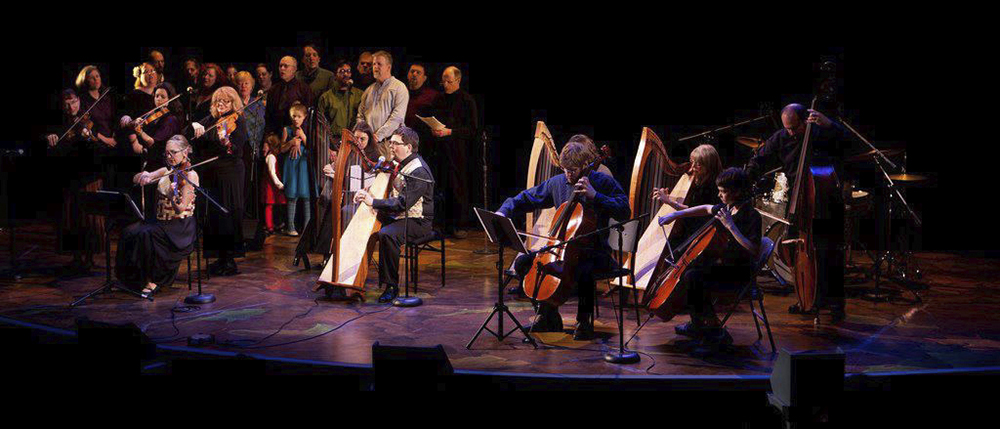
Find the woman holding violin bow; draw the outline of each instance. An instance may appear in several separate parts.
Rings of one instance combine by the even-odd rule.
[[[142,172],[135,175],[132,182],[140,185],[155,184],[156,198],[156,222],[136,222],[123,230],[119,241],[115,268],[117,277],[125,284],[141,290],[142,294],[148,296],[158,290],[171,285],[175,278],[181,261],[189,255],[194,248],[196,236],[196,227],[194,215],[196,194],[194,188],[200,184],[198,173],[191,170],[190,157],[192,150],[190,143],[183,136],[175,135],[166,142],[164,154],[166,166],[152,172]]]
[[[523,214],[531,210],[560,207],[549,234],[552,240],[567,241],[572,237],[566,233],[573,229],[578,236],[608,224],[609,218],[626,221],[630,215],[628,197],[613,177],[595,170],[602,159],[596,159],[583,143],[570,141],[561,151],[559,160],[565,174],[556,176],[505,201],[497,213],[507,217]],[[608,232],[593,238],[568,244],[564,250],[556,252],[564,259],[551,261],[547,253],[537,257],[518,255],[513,268],[524,281],[526,295],[538,302],[538,316],[529,329],[533,332],[561,332],[564,327],[557,308],[572,294],[574,287],[579,298],[577,314],[578,325],[574,334],[575,340],[589,340],[594,339],[593,316],[596,273],[609,270],[617,265],[607,241]],[[558,279],[556,289],[542,295],[535,283],[542,284]],[[540,264],[542,273],[534,273]],[[580,229],[575,225],[588,225]]]

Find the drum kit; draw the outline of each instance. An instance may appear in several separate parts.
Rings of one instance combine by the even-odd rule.
[[[891,245],[877,253],[869,252],[857,237],[861,220],[878,215],[884,219],[880,233],[885,237],[884,243],[891,242],[893,215],[902,209],[917,227],[921,225],[920,220],[906,201],[901,189],[925,185],[931,180],[927,175],[905,173],[906,152],[901,149],[873,149],[843,158],[845,172],[850,176],[858,176],[857,172],[870,170],[869,166],[875,165],[880,179],[876,189],[860,189],[858,180],[853,178],[844,181],[843,192],[845,226],[845,259],[847,267],[857,269],[852,262],[852,254],[856,244],[874,261],[872,267],[865,275],[866,280],[875,279],[874,295],[880,299],[884,298],[879,285],[882,278],[886,277],[909,287],[915,279],[922,277],[922,273],[911,252],[907,250],[891,250]],[[777,170],[766,172],[755,185],[755,206],[762,217],[764,235],[777,242],[784,233],[787,223],[784,218],[788,203],[789,184],[784,172]],[[792,268],[784,265],[777,257],[771,257],[765,270],[781,285],[772,292],[787,293],[792,290],[789,285],[795,282]],[[764,140],[752,137],[738,136],[734,141],[755,151],[764,144]],[[901,174],[888,174],[882,165],[887,164],[896,169],[890,158],[902,160]],[[877,204],[874,200],[876,193],[883,198],[882,204]]]

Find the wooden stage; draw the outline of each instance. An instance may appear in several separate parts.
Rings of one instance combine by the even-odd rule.
[[[419,295],[425,304],[415,308],[397,308],[377,303],[377,269],[370,270],[366,303],[327,302],[323,294],[312,291],[320,271],[291,267],[291,257],[297,238],[272,235],[263,250],[238,261],[241,275],[210,278],[203,287],[218,297],[216,302],[186,313],[171,313],[188,293],[184,263],[175,285],[157,294],[154,302],[143,301],[121,292],[92,299],[73,309],[68,303],[103,284],[104,255],[97,256],[90,277],[57,278],[58,267],[67,263],[70,257],[54,253],[55,236],[50,226],[33,225],[17,230],[16,251],[25,278],[0,282],[0,313],[1,317],[72,330],[78,317],[112,323],[135,323],[151,338],[172,345],[184,345],[188,336],[199,333],[213,334],[219,343],[206,348],[260,355],[354,364],[371,364],[371,344],[423,346],[443,345],[455,369],[538,374],[665,375],[769,375],[774,359],[766,339],[759,342],[745,302],[727,326],[736,341],[729,351],[710,357],[693,357],[689,342],[673,332],[674,325],[688,321],[683,315],[668,323],[653,319],[633,339],[628,347],[641,353],[641,363],[617,366],[603,361],[604,352],[617,348],[618,338],[611,297],[600,297],[600,315],[596,323],[598,340],[580,343],[572,340],[576,306],[575,299],[561,309],[567,333],[539,335],[544,344],[536,351],[517,332],[501,343],[484,333],[469,351],[464,347],[491,310],[497,294],[495,256],[472,253],[484,245],[481,233],[464,240],[448,240],[447,285],[441,288],[437,253],[421,254]],[[849,373],[994,366],[1000,363],[1000,267],[995,260],[978,260],[949,254],[919,253],[926,289],[900,293],[890,302],[876,302],[861,297],[859,286],[850,286],[846,320],[832,325],[829,316],[821,316],[818,325],[811,316],[787,314],[795,295],[766,294],[765,303],[778,348],[798,351],[843,349]],[[529,302],[511,300],[507,303],[524,324],[533,315]],[[8,267],[7,231],[1,236],[0,267]],[[635,312],[626,312],[626,339],[636,331]],[[761,277],[762,286],[773,287],[775,282]],[[856,254],[865,267],[867,260]]]

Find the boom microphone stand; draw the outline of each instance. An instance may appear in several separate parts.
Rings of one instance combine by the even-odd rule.
[[[483,189],[483,199],[484,197],[483,206],[485,207],[489,207],[488,200],[488,187],[487,183],[488,177],[487,150],[488,133],[484,130],[481,135],[482,145],[482,167]],[[488,245],[490,237],[484,236],[483,248],[475,250],[473,253],[480,255],[496,254],[498,251],[490,248]]]

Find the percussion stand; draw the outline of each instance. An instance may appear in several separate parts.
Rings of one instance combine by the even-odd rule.
[[[893,170],[899,168],[870,142],[847,122],[844,118],[838,116],[838,120],[850,131],[873,151],[872,160],[882,174],[885,181],[886,195],[886,229],[887,243],[891,242],[892,229],[891,222],[894,202],[898,200],[907,211],[916,226],[920,227],[922,222],[900,191],[882,164],[883,160]],[[883,299],[880,286],[882,271],[882,262],[886,263],[886,273],[891,274],[893,270],[893,262],[900,263],[908,267],[912,262],[908,261],[913,258],[911,252],[906,251],[899,262],[890,249],[884,249],[878,254],[877,258],[873,258],[873,275],[875,279],[874,294],[877,300]],[[907,287],[910,281],[905,272],[897,268],[900,276],[886,276]],[[921,300],[920,296],[913,292],[918,302]],[[905,166],[901,169],[905,172]]]

